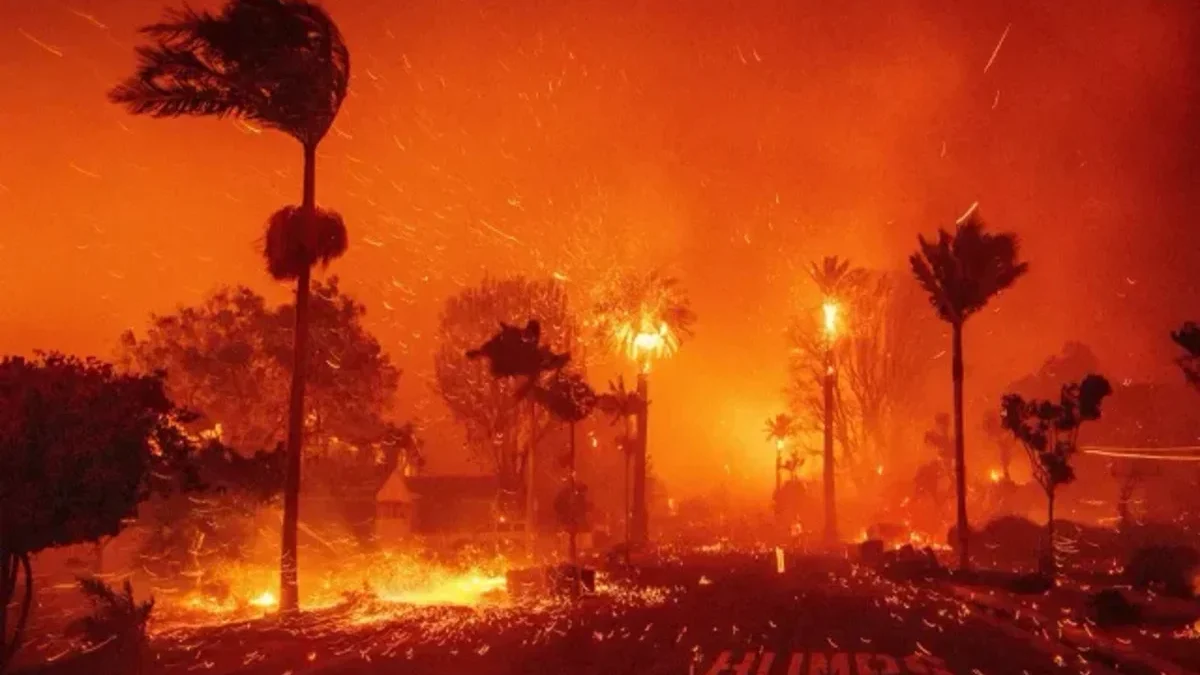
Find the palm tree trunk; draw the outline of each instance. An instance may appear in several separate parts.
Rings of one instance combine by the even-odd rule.
[[[1042,572],[1053,579],[1056,574],[1056,563],[1054,545],[1055,526],[1054,521],[1054,516],[1055,494],[1052,490],[1048,492],[1048,505],[1047,536],[1046,547],[1043,554],[1043,560],[1044,562]]]
[[[526,497],[525,512],[527,543],[529,555],[534,556],[536,543],[535,524],[537,513],[537,509],[535,489],[535,464],[537,425],[536,404],[531,397],[529,401],[530,411],[530,432],[526,463]]]
[[[648,543],[648,515],[646,490],[647,486],[648,428],[648,378],[646,373],[639,373],[637,381],[637,392],[643,404],[637,416],[637,442],[635,447],[633,485],[633,518],[631,544],[639,549]]]
[[[5,671],[21,645],[31,606],[33,591],[33,579],[28,554],[5,554],[5,561],[8,568],[6,577],[3,581],[6,587],[6,602],[2,612],[7,615],[7,602],[11,601],[15,589],[18,567],[23,571],[25,578],[24,596],[14,629],[13,635],[10,640],[6,633],[0,633],[0,673]]]
[[[632,452],[631,448],[624,448],[624,474],[623,515],[626,550],[628,550],[630,543],[631,529],[631,509],[630,480]]]
[[[835,496],[833,435],[834,399],[833,391],[834,379],[834,371],[832,349],[827,347],[825,354],[825,364],[823,385],[824,389],[824,464],[823,468],[825,521],[824,526],[824,538],[826,544],[834,544],[837,539],[837,522]]]
[[[284,490],[284,509],[282,530],[280,609],[284,614],[299,610],[297,535],[303,440],[304,399],[308,354],[308,323],[310,284],[310,270],[305,268],[297,280],[293,363],[289,407],[286,470]],[[304,147],[304,165],[302,209],[310,215],[315,205],[315,145],[307,143]]]
[[[580,575],[578,563],[577,536],[579,515],[576,511],[576,492],[577,488],[576,479],[576,424],[572,421],[569,426],[570,440],[570,479],[569,483],[570,495],[569,507],[570,511],[569,532],[569,556],[572,569],[572,597],[577,598],[580,594]]]
[[[969,553],[968,549],[969,537],[966,498],[966,480],[965,457],[963,393],[964,369],[963,364],[962,323],[954,323],[952,331],[952,364],[955,446],[955,461],[957,504],[957,524],[959,551],[959,568],[966,570],[969,566]]]

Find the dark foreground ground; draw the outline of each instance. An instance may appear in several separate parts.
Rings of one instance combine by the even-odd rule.
[[[623,674],[856,675],[862,673],[933,675],[1108,672],[1102,664],[1089,664],[1081,654],[992,618],[973,606],[929,589],[888,582],[841,561],[813,558],[789,560],[785,573],[778,574],[773,553],[696,556],[642,570],[633,589],[622,584],[578,603],[529,603],[481,609],[437,608],[398,610],[365,600],[342,609],[313,613],[288,626],[267,620],[211,628],[178,629],[155,635],[153,668],[142,672],[277,675],[381,675],[387,673],[455,675],[538,673]],[[97,672],[96,667],[63,660],[46,673]]]

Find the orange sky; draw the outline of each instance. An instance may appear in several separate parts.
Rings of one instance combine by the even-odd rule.
[[[979,409],[1069,338],[1090,343],[1115,377],[1173,377],[1168,329],[1200,314],[1195,278],[1200,249],[1184,235],[1195,231],[1200,13],[1181,2],[843,2],[839,3],[626,1],[528,2],[329,0],[353,53],[352,93],[319,156],[318,200],[343,212],[351,231],[351,251],[331,269],[368,305],[372,328],[406,372],[403,406],[437,432],[441,410],[428,402],[432,328],[445,295],[490,273],[562,273],[581,287],[608,265],[666,265],[685,280],[700,318],[696,339],[654,375],[656,463],[669,479],[750,451],[768,466],[761,420],[782,407],[789,300],[806,261],[836,253],[876,267],[900,267],[919,233],[949,224],[974,201],[990,225],[1020,233],[1033,271],[967,329],[970,404]],[[292,140],[227,121],[134,119],[104,99],[105,91],[132,68],[135,28],[160,16],[160,0],[0,0],[5,35],[0,47],[0,348],[9,353],[48,348],[108,355],[121,329],[142,326],[148,313],[195,301],[218,284],[245,283],[282,299],[287,289],[270,283],[255,252],[263,221],[274,208],[299,197],[300,149]]]

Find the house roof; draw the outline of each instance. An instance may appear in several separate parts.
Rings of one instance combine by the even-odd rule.
[[[498,489],[498,482],[493,476],[446,475],[404,476],[401,470],[396,470],[388,479],[378,492],[376,499],[381,502],[410,502],[417,498],[490,500],[496,497]]]

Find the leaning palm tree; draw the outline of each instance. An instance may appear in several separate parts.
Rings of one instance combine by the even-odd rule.
[[[985,232],[977,213],[973,212],[958,223],[953,235],[941,229],[933,242],[919,236],[919,251],[910,256],[912,270],[940,318],[952,327],[952,367],[954,410],[954,448],[957,501],[957,526],[960,566],[965,569],[969,565],[966,499],[965,445],[963,431],[963,379],[962,332],[965,321],[984,307],[991,298],[1008,288],[1028,270],[1028,263],[1020,262],[1017,236],[1010,233],[992,234]]]
[[[523,382],[516,391],[517,399],[528,399],[531,421],[526,466],[527,479],[526,490],[526,529],[531,552],[534,544],[535,497],[534,492],[534,461],[537,437],[536,430],[536,406],[543,376],[547,373],[560,371],[570,361],[570,353],[554,353],[550,347],[541,342],[540,322],[531,318],[523,329],[501,322],[499,331],[480,347],[465,352],[468,359],[487,358],[491,375],[496,378],[521,378]]]
[[[775,498],[778,498],[781,485],[781,474],[783,467],[782,451],[787,441],[794,433],[795,420],[789,415],[781,413],[773,417],[767,418],[764,430],[768,442],[773,442],[775,449]]]
[[[287,447],[288,459],[284,496],[280,607],[285,613],[298,609],[297,560],[296,543],[307,358],[307,329],[310,279],[312,264],[337,258],[346,248],[346,234],[340,218],[315,206],[315,167],[317,146],[329,131],[346,95],[349,78],[349,52],[335,23],[323,9],[306,0],[230,0],[219,13],[183,9],[169,11],[162,22],[142,28],[153,44],[137,48],[138,66],[135,74],[110,91],[109,98],[135,114],[163,118],[190,116],[234,117],[288,134],[301,144],[303,151],[302,205],[285,208],[271,217],[266,239],[268,269],[275,278],[296,280],[296,319]]]

